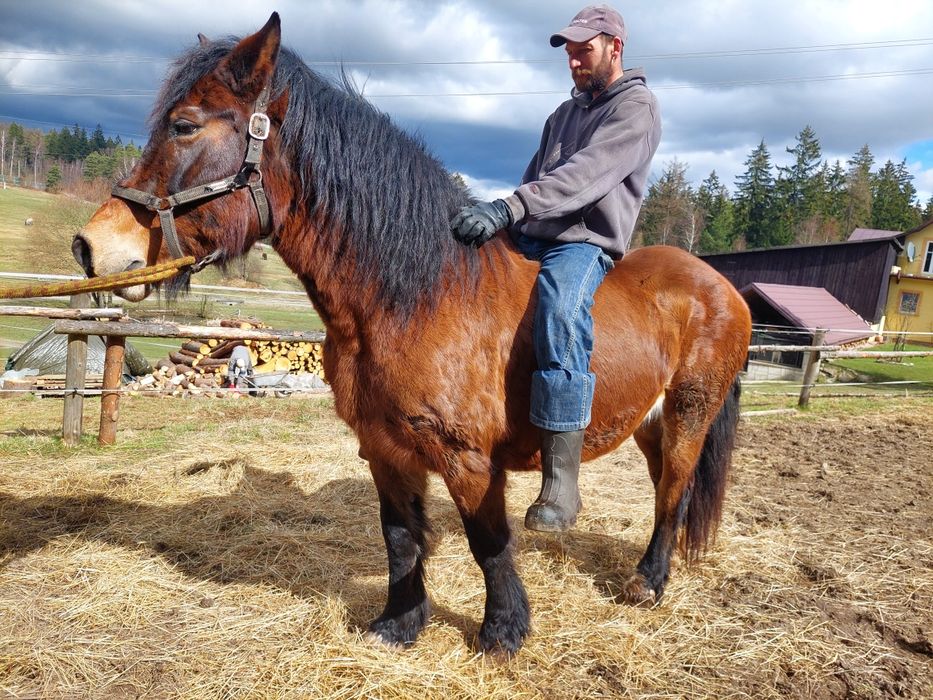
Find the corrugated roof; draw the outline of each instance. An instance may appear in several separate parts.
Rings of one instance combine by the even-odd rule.
[[[902,235],[901,231],[880,230],[876,229],[856,228],[852,233],[847,240],[850,241],[875,240],[882,240],[896,237]]]
[[[828,329],[824,343],[831,345],[847,343],[870,337],[873,333],[868,323],[857,314],[821,287],[811,287],[766,283],[752,283],[741,290],[743,297],[748,299],[753,295],[759,296],[779,312],[790,322],[800,328],[812,330],[818,328]]]

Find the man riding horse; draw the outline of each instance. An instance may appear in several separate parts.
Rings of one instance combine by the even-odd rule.
[[[581,504],[577,483],[584,432],[590,421],[596,377],[589,369],[593,343],[593,319],[591,312],[595,291],[614,264],[627,250],[647,184],[651,160],[659,141],[661,128],[658,104],[641,69],[622,70],[622,56],[627,34],[623,19],[611,6],[603,5],[583,8],[566,28],[550,37],[552,47],[565,46],[575,90],[546,121],[538,151],[524,173],[521,186],[509,197],[464,208],[452,222],[453,235],[463,243],[480,246],[506,226],[524,256],[540,261],[534,335],[537,370],[532,377],[530,421],[541,430],[542,484],[540,495],[526,513],[525,528],[542,531],[565,531],[575,523]]]

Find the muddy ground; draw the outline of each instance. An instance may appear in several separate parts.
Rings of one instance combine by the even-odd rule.
[[[812,634],[828,643],[867,649],[864,667],[840,661],[819,687],[799,682],[792,663],[784,665],[782,677],[775,678],[776,688],[791,695],[829,697],[933,697],[933,590],[928,586],[933,578],[933,414],[900,410],[863,416],[836,416],[816,420],[770,421],[744,420],[730,498],[735,531],[739,534],[770,526],[789,533],[797,548],[791,560],[800,573],[800,585],[769,595],[766,605],[786,609],[789,623],[794,616],[819,623]],[[746,580],[727,582],[721,602],[727,608],[731,599],[761,592]]]

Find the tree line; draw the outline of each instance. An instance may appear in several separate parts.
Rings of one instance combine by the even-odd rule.
[[[131,142],[124,145],[119,136],[115,138],[106,137],[100,123],[90,135],[85,128],[76,125],[46,132],[39,129],[27,129],[14,122],[0,125],[0,180],[51,191],[72,190],[82,182],[89,182],[99,179],[110,180],[127,175],[140,156],[142,150]]]
[[[797,135],[795,146],[784,149],[790,155],[788,166],[774,166],[768,148],[763,140],[749,154],[744,163],[745,170],[736,178],[732,194],[714,171],[695,189],[686,178],[688,165],[677,160],[666,164],[661,176],[649,186],[636,229],[639,245],[662,244],[679,246],[697,254],[845,240],[856,227],[900,231],[912,229],[933,218],[933,198],[921,205],[905,160],[898,163],[889,160],[877,168],[869,146],[864,145],[844,163],[824,161],[818,137],[809,125]]]

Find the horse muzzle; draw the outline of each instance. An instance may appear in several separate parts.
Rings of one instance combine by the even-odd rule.
[[[72,243],[72,252],[75,259],[84,271],[88,278],[146,267],[146,261],[127,250],[113,251],[106,255],[95,256],[92,244],[88,237],[82,231],[74,236]],[[140,284],[114,290],[115,295],[135,303],[142,300],[152,291],[149,284]]]

